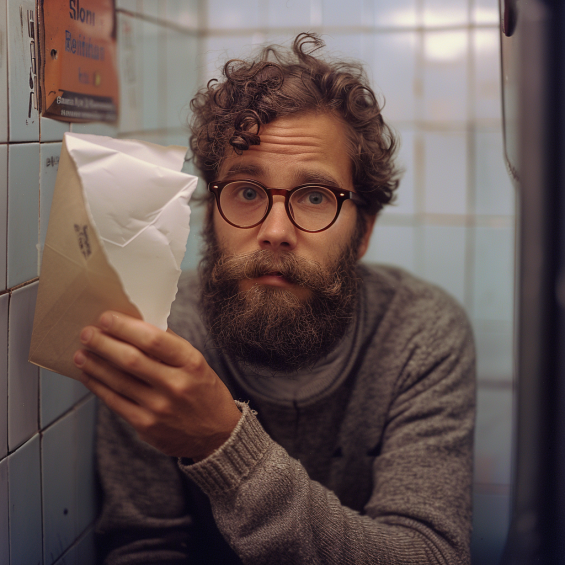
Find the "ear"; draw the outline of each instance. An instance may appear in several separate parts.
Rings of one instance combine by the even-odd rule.
[[[364,256],[368,249],[370,240],[374,227],[377,216],[376,214],[371,216],[365,216],[364,220],[365,222],[365,231],[359,245],[357,259],[360,260]]]

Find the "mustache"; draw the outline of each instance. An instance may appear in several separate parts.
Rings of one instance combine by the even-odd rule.
[[[212,269],[211,278],[213,283],[223,281],[238,282],[245,279],[252,279],[273,274],[283,277],[291,283],[313,290],[317,290],[321,287],[326,287],[326,292],[333,293],[331,287],[336,285],[338,291],[341,286],[334,275],[336,270],[326,270],[316,261],[301,257],[289,251],[283,254],[276,254],[269,250],[257,250],[252,252],[238,255],[221,255]]]

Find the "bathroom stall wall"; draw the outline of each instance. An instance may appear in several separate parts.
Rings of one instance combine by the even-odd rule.
[[[34,62],[30,56],[36,18],[34,0],[0,0],[0,565],[44,564],[87,565],[95,563],[92,529],[97,510],[93,449],[96,401],[81,384],[31,365],[27,361],[40,264],[63,133],[69,131],[143,139],[162,144],[187,144],[187,136],[183,126],[187,105],[198,79],[197,50],[197,3],[186,0],[117,2],[117,14],[121,93],[121,110],[119,123],[113,126],[98,124],[67,124],[39,117],[33,98]],[[196,253],[188,253],[186,265],[194,264]]]
[[[364,60],[374,87],[387,99],[383,114],[402,136],[401,160],[406,170],[395,205],[390,207],[380,216],[365,261],[396,264],[446,289],[464,306],[474,327],[478,353],[478,413],[475,456],[473,562],[482,565],[496,564],[508,528],[511,436],[514,225],[514,195],[503,161],[497,0],[242,0],[207,0],[203,20],[206,27],[203,48],[207,77],[214,76],[225,58],[244,54],[266,41],[287,44],[298,31],[314,30],[322,33],[330,53]]]

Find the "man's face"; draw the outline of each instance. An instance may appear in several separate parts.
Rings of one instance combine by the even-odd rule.
[[[260,129],[261,144],[257,146],[252,146],[241,155],[232,152],[225,160],[219,172],[218,180],[254,179],[269,187],[290,189],[301,184],[316,182],[353,192],[351,163],[346,146],[344,125],[334,117],[325,113],[307,113],[278,118]],[[304,232],[295,227],[286,214],[283,196],[273,196],[273,208],[262,224],[252,229],[242,229],[231,226],[221,216],[216,207],[214,211],[214,227],[217,239],[221,247],[226,253],[243,254],[261,249],[271,251],[277,255],[292,252],[306,259],[316,261],[323,266],[329,265],[354,235],[357,218],[356,206],[350,201],[344,202],[338,220],[328,229],[318,233]],[[301,298],[307,298],[309,292],[276,276],[264,276],[258,279],[245,280],[241,282],[241,290],[246,290],[256,284],[288,289]],[[357,250],[359,258],[365,253],[371,230],[368,229]]]
[[[356,260],[365,252],[371,228],[360,237],[356,206],[350,201],[344,202],[339,217],[331,227],[319,233],[308,233],[296,228],[287,216],[283,196],[273,196],[273,208],[262,224],[250,229],[237,228],[227,223],[214,205],[212,230],[205,231],[208,246],[203,263],[203,309],[216,344],[242,361],[276,370],[291,371],[311,365],[330,351],[343,336],[352,318],[358,282],[355,272]],[[231,154],[224,163],[218,176],[219,180],[254,179],[269,187],[290,189],[301,184],[316,182],[352,191],[351,166],[344,139],[345,132],[340,122],[327,114],[307,114],[277,119],[261,129],[261,145],[252,147],[241,155]]]

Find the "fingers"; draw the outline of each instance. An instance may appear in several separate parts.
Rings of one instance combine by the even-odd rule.
[[[106,361],[106,360],[90,352],[81,350],[76,353],[74,357],[74,362],[84,373],[87,379],[93,377],[97,382],[102,384],[119,395],[128,399],[140,405],[148,407],[154,394],[154,390],[144,382],[129,374],[126,374]]]
[[[190,344],[170,330],[166,332],[141,320],[116,312],[108,311],[99,318],[99,325],[103,331],[123,341],[131,344],[153,357],[173,367],[181,367],[190,361],[190,357],[197,354],[197,350]]]
[[[150,413],[144,408],[117,393],[96,379],[85,373],[81,374],[81,381],[87,389],[88,389],[101,399],[107,406],[127,421],[136,429],[143,428],[151,419]]]

